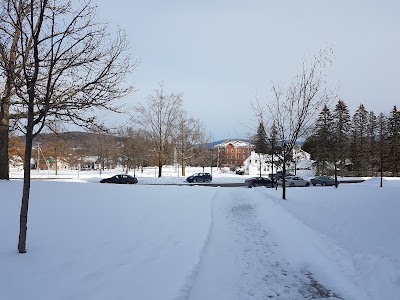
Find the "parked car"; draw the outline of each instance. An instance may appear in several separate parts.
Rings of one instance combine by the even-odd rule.
[[[307,180],[299,176],[288,176],[286,177],[285,178],[285,186],[294,187],[308,187],[310,184],[311,183]],[[283,185],[282,180],[278,180],[278,185]]]
[[[335,179],[329,176],[316,176],[310,180],[312,185],[314,186],[318,184],[322,185],[323,186],[330,186],[335,185]]]
[[[211,182],[212,180],[212,175],[211,177],[210,173],[196,173],[186,178],[186,181],[190,183],[203,182]]]
[[[264,186],[268,188],[272,188],[275,186],[273,181],[271,179],[264,177],[253,177],[255,178],[250,178],[245,180],[245,184],[250,188],[260,186]]]
[[[108,183],[125,184],[133,184],[138,183],[138,182],[137,178],[129,175],[123,174],[119,175],[116,175],[109,178],[102,179],[100,182],[101,183]]]
[[[275,181],[280,180],[281,180],[283,176],[283,172],[282,171],[278,171],[275,175],[275,172],[274,174],[270,174],[267,176]],[[285,175],[285,177],[289,176],[293,176],[295,175],[289,172],[286,172]]]
[[[239,175],[243,175],[244,173],[244,169],[242,168],[237,168],[235,171],[236,174]]]

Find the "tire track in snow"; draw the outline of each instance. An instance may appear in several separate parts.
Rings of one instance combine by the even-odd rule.
[[[210,212],[210,220],[211,220],[209,229],[207,235],[206,239],[200,252],[198,263],[194,266],[190,274],[187,276],[185,284],[181,291],[181,295],[173,300],[186,300],[190,299],[193,287],[196,280],[205,255],[209,246],[210,241],[212,234],[214,226],[214,212],[215,202],[217,198],[220,191],[219,187],[215,188],[216,191],[211,201]]]

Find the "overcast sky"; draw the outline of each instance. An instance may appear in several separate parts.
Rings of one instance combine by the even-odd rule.
[[[203,121],[215,140],[227,138],[246,138],[255,123],[250,103],[257,96],[268,99],[272,83],[288,84],[299,71],[300,64],[304,58],[309,59],[328,44],[334,47],[335,58],[329,73],[329,82],[341,84],[337,95],[347,103],[352,115],[361,102],[365,105],[367,110],[388,113],[396,104],[400,105],[400,0],[371,1],[327,0],[203,0],[199,1],[181,0],[117,0],[111,1],[97,0],[101,17],[125,29],[129,38],[133,58],[140,60],[140,65],[131,77],[138,90],[128,98],[133,103],[141,102],[157,88],[159,82],[164,82],[166,92],[183,92],[185,109],[193,116]]]

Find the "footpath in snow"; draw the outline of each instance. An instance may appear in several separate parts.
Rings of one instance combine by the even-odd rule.
[[[256,189],[234,188],[236,189],[219,189],[218,197],[213,202],[213,222],[209,238],[199,265],[186,290],[186,295],[179,299],[195,300],[210,299],[280,299],[284,300],[305,299],[342,299],[339,295],[322,285],[312,273],[303,266],[299,267],[286,259],[279,246],[276,238],[263,227],[257,215],[257,206],[260,204],[260,195]]]

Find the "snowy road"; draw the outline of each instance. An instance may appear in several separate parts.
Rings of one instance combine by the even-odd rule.
[[[300,270],[290,264],[279,251],[278,244],[260,224],[256,216],[254,206],[260,197],[258,189],[219,189],[218,196],[214,198],[213,207],[212,225],[209,238],[198,269],[184,299],[190,300],[217,299],[241,300],[250,299],[279,299],[283,300],[308,299],[341,299],[316,282],[311,273],[306,270]]]

